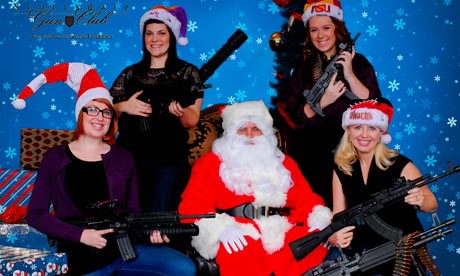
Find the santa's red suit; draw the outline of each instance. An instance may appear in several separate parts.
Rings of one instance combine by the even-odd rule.
[[[179,213],[184,215],[212,213],[217,213],[216,218],[199,220],[195,222],[199,227],[199,235],[192,238],[192,246],[206,259],[216,258],[222,276],[235,275],[268,276],[273,272],[277,276],[291,275],[298,276],[321,263],[327,252],[326,248],[321,245],[300,261],[296,261],[289,247],[289,243],[308,234],[309,229],[317,227],[323,228],[329,224],[331,216],[330,210],[324,206],[322,198],[313,192],[294,161],[290,157],[282,155],[284,167],[290,172],[291,185],[280,190],[266,191],[255,191],[249,195],[238,195],[226,186],[219,174],[219,169],[222,163],[219,158],[214,152],[210,152],[198,160],[193,167],[191,178],[182,196],[182,201],[179,207]],[[290,208],[289,216],[274,215],[251,219],[220,213],[218,211],[232,208],[246,203],[251,203],[256,206],[283,207]],[[242,230],[248,243],[243,250],[229,254],[221,244],[219,238],[222,232],[229,226],[235,226]]]

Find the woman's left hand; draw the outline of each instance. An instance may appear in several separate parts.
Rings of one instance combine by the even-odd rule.
[[[352,50],[352,52],[351,53],[347,51],[343,51],[339,56],[336,63],[339,64],[341,64],[343,68],[343,74],[345,79],[347,80],[353,73],[352,65],[352,61],[355,55],[355,50],[353,45]]]
[[[155,244],[168,243],[170,242],[169,238],[165,235],[161,235],[160,231],[156,230],[153,230],[150,235],[150,239],[151,243]]]
[[[178,117],[181,117],[184,113],[184,111],[181,105],[176,101],[172,101],[169,106],[169,112],[174,115]]]
[[[424,198],[423,191],[419,188],[414,188],[408,191],[408,195],[405,198],[405,202],[408,204],[412,205],[416,205],[420,207],[422,206]]]

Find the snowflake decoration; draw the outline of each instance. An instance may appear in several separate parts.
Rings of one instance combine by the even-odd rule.
[[[16,149],[14,148],[8,147],[8,149],[4,151],[5,153],[5,157],[8,158],[12,159],[17,155],[16,153]]]
[[[392,91],[390,92],[394,92],[395,90],[399,90],[399,84],[401,84],[396,82],[398,81],[394,80],[392,81],[390,81],[389,84],[388,88]]]
[[[393,25],[395,28],[396,26],[396,30],[403,30],[405,25],[407,24],[404,21],[403,23],[403,19],[399,19],[398,21],[397,19]]]
[[[195,22],[189,21],[187,27],[187,31],[195,32],[198,29],[197,22]]]
[[[456,125],[457,120],[453,117],[449,118],[448,117],[448,121],[447,124],[451,127],[457,126]]]

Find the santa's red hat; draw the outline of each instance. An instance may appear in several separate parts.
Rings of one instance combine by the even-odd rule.
[[[345,130],[349,125],[363,124],[373,126],[380,128],[383,132],[381,139],[382,143],[387,144],[391,142],[391,137],[388,133],[389,124],[391,121],[394,111],[393,107],[389,101],[383,98],[373,100],[364,100],[355,104],[351,106],[343,113],[342,120],[342,126]]]
[[[103,98],[109,100],[112,104],[112,97],[94,67],[83,63],[73,62],[67,62],[54,65],[46,70],[34,79],[21,91],[16,100],[11,103],[17,109],[24,109],[26,105],[25,99],[35,94],[43,85],[62,81],[64,82],[77,93],[77,98],[75,110],[75,115],[77,119],[82,108],[89,102],[97,98]]]
[[[146,21],[150,19],[155,19],[160,21],[166,24],[172,31],[175,37],[178,44],[184,46],[188,44],[188,38],[186,37],[187,25],[187,16],[185,10],[179,6],[167,7],[159,5],[161,6],[155,6],[150,10],[143,15],[140,20],[140,33],[143,34],[144,26]]]
[[[250,122],[255,123],[259,129],[261,129],[264,135],[272,134],[274,133],[273,124],[273,119],[269,112],[269,111],[263,100],[256,100],[254,101],[248,101],[240,103],[236,102],[230,105],[225,106],[221,108],[220,112],[222,119],[222,127],[224,131],[224,135],[231,133],[236,133],[237,129],[241,127],[244,123]]]

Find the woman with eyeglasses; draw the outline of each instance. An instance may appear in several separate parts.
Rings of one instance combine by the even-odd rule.
[[[128,150],[115,145],[118,119],[112,103],[112,98],[97,74],[88,65],[71,63],[63,66],[68,74],[55,73],[63,68],[52,68],[44,73],[47,81],[63,76],[66,83],[78,93],[75,114],[77,122],[71,143],[50,148],[43,156],[29,204],[26,219],[28,224],[56,240],[57,251],[66,253],[67,265],[61,268],[62,272],[68,275],[195,275],[195,266],[187,256],[167,246],[160,245],[169,242],[169,238],[152,229],[151,236],[138,237],[134,245],[135,259],[124,261],[120,253],[115,236],[114,229],[93,229],[84,222],[96,215],[95,210],[91,207],[98,203],[116,200],[118,204],[115,214],[128,214],[140,212],[138,199],[137,176],[134,160]],[[105,219],[105,212],[97,219]],[[34,80],[29,86],[36,88]],[[80,81],[78,77],[87,70]],[[49,211],[52,207],[54,214]]]

